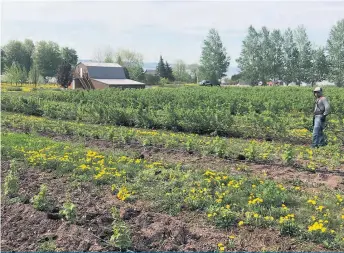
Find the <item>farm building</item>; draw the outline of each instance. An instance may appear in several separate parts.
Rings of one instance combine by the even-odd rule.
[[[123,88],[121,89],[130,88],[145,88],[145,84],[143,83],[132,80],[126,78],[125,73],[123,67],[115,63],[108,63],[86,62],[79,62],[76,67],[73,74],[73,80],[71,85],[71,89],[93,89],[116,88]]]

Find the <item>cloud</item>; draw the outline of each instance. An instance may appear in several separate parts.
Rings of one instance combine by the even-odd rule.
[[[344,17],[344,2],[278,1],[200,1],[192,0],[183,2],[179,1],[96,1],[84,2],[78,1],[12,2],[6,1],[2,6],[2,33],[3,43],[13,38],[22,39],[29,35],[33,40],[50,39],[66,45],[73,45],[78,51],[81,58],[91,58],[95,48],[110,45],[114,48],[120,47],[133,48],[143,53],[146,60],[150,61],[157,58],[161,54],[165,55],[174,60],[180,58],[193,63],[199,58],[202,42],[210,28],[215,28],[219,31],[220,35],[232,58],[239,56],[241,42],[245,35],[248,27],[252,25],[258,28],[266,26],[270,29],[284,29],[288,27],[295,28],[302,23],[310,33],[312,39],[317,43],[323,43],[331,28],[336,22]]]

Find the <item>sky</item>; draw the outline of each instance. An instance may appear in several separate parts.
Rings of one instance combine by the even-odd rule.
[[[56,42],[61,46],[68,46],[77,50],[79,59],[93,59],[96,51],[110,47],[115,51],[120,48],[130,49],[142,53],[145,62],[158,62],[160,54],[171,64],[180,58],[189,64],[199,62],[203,42],[210,28],[217,29],[231,59],[231,66],[236,66],[235,58],[239,58],[242,42],[250,25],[258,29],[265,25],[268,29],[279,29],[284,30],[289,27],[294,29],[299,25],[304,25],[307,30],[310,39],[316,46],[325,46],[331,28],[338,21],[344,18],[344,1],[224,1],[198,1],[194,0],[184,1],[89,1],[17,1],[3,0],[1,6],[1,41],[2,45],[11,40],[22,40],[29,38],[36,42],[40,40],[51,40]]]

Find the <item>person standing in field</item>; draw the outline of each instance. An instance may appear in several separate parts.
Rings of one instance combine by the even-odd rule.
[[[322,88],[318,87],[316,87],[313,92],[316,99],[315,102],[314,114],[313,119],[313,128],[312,147],[326,146],[325,145],[327,144],[325,138],[324,132],[323,132],[325,125],[326,118],[330,111],[330,105],[326,97],[323,96]]]

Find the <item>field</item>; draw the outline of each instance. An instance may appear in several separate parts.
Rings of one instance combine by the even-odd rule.
[[[42,90],[4,92],[1,97],[2,153],[1,183],[2,187],[2,250],[10,251],[217,251],[344,251],[344,90],[340,88],[325,88],[325,95],[329,98],[332,108],[325,131],[328,139],[328,146],[317,149],[310,148],[314,99],[310,88],[292,87],[206,87],[186,86],[178,88],[160,88],[140,90],[104,90],[100,91]]]

